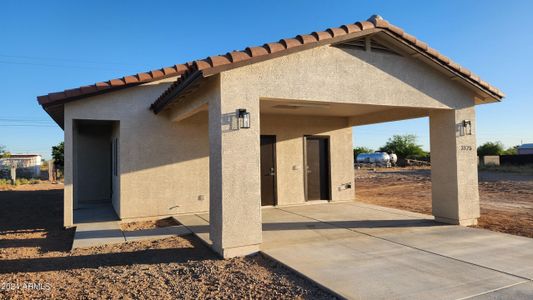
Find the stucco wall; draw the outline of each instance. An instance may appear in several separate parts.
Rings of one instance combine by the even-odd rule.
[[[347,118],[307,116],[294,116],[261,114],[261,135],[276,135],[276,164],[278,205],[285,205],[301,203],[305,203],[304,170],[304,135],[321,135],[330,137],[331,196],[333,201],[354,199],[354,177],[352,143],[352,129],[347,124]],[[351,183],[352,189],[340,189],[341,184]]]
[[[273,98],[348,103],[354,103],[426,108],[450,108],[463,107],[465,103],[471,103],[474,93],[426,64],[410,57],[352,49],[342,49],[327,45],[231,70],[224,72],[224,80],[228,85],[230,80],[239,85],[241,94],[253,94],[263,98]]]
[[[430,137],[432,194],[432,211],[437,220],[449,223],[468,225],[475,224],[480,214],[478,184],[476,145],[476,132],[475,111],[474,106],[458,110],[449,110],[433,111],[430,116]],[[472,135],[461,134],[461,124],[462,120],[470,120],[472,124]]]
[[[74,154],[71,143],[74,138],[72,134],[72,119],[85,119],[119,121],[119,139],[120,205],[119,214],[121,218],[146,217],[207,210],[209,196],[208,173],[209,149],[207,123],[207,113],[203,112],[181,122],[173,123],[163,116],[154,114],[149,109],[150,104],[171,84],[167,80],[144,85],[72,102],[65,105],[65,154],[66,158],[65,169],[65,225],[72,224],[71,216],[67,215],[72,208],[72,180],[74,176],[72,161]]]

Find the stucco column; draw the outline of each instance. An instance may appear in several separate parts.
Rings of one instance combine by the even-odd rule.
[[[453,224],[464,225],[475,225],[480,215],[478,184],[475,126],[475,111],[474,106],[455,110],[438,110],[430,113],[431,172],[432,188],[432,211],[437,221]],[[463,120],[471,121],[471,135],[463,126]]]
[[[74,157],[74,132],[73,123],[71,119],[65,118],[64,131],[64,226],[69,227],[73,225],[73,201],[74,189],[73,185],[74,179],[73,163]]]
[[[250,254],[258,251],[262,238],[260,187],[260,145],[259,100],[232,93],[226,93],[222,90],[221,97],[217,99],[211,99],[209,103],[209,134],[210,154],[209,167],[210,189],[210,238],[213,243],[213,249],[225,258]],[[246,109],[251,115],[251,125],[249,129],[236,129],[236,111],[240,108]]]

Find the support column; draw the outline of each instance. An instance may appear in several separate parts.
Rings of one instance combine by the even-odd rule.
[[[210,151],[209,169],[210,187],[210,238],[213,243],[213,249],[225,258],[246,255],[257,252],[262,239],[260,188],[260,144],[259,99],[248,100],[244,95],[231,97],[223,95],[219,98],[211,99],[209,103],[209,129]],[[251,122],[249,129],[237,129],[237,120],[236,111],[240,107],[250,112]]]
[[[468,226],[477,224],[480,213],[478,183],[475,125],[475,109],[474,106],[455,110],[442,110],[430,112],[431,175],[432,185],[432,212],[438,222]],[[464,128],[463,123],[464,119],[471,122],[471,135],[468,128]]]
[[[64,226],[69,227],[73,225],[73,212],[74,190],[74,169],[73,171],[74,163],[74,137],[75,133],[74,125],[72,119],[65,118],[64,131],[64,200]]]

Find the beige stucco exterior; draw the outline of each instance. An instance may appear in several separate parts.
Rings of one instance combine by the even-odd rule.
[[[120,201],[115,198],[113,202],[118,216],[122,219],[148,217],[207,210],[209,198],[208,175],[209,148],[207,134],[207,113],[199,114],[180,123],[172,123],[160,116],[156,116],[148,110],[150,103],[168,86],[170,82],[155,82],[155,83],[97,96],[81,101],[65,104],[65,226],[73,225],[72,212],[74,200],[73,183],[76,177],[73,162],[77,133],[73,126],[77,120],[92,120],[113,121],[117,123],[115,135],[119,135],[119,164],[118,168],[120,176],[116,179]],[[80,182],[87,178],[76,178]]]
[[[167,89],[172,79],[150,83],[65,104],[65,226],[73,225],[72,212],[78,197],[72,185],[86,180],[73,162],[87,149],[79,150],[80,138],[76,128],[77,120],[115,121],[110,134],[111,139],[118,138],[118,176],[113,177],[112,185],[118,192],[113,194],[111,201],[120,219],[142,218],[209,211],[210,235],[214,250],[226,258],[258,251],[262,239],[261,216],[260,135],[276,135],[276,161],[277,205],[305,203],[304,177],[304,136],[312,135],[327,136],[330,142],[330,171],[331,201],[350,201],[354,199],[354,184],[352,126],[419,117],[430,117],[433,194],[433,212],[439,221],[457,224],[474,224],[479,216],[475,146],[475,105],[476,91],[450,78],[449,74],[411,56],[324,45],[315,48],[225,71],[205,79],[196,91],[175,103],[162,113],[156,115],[148,109],[151,103]],[[251,113],[250,129],[236,129],[236,111],[241,107]],[[464,119],[473,123],[472,135],[462,135],[459,126]],[[286,106],[304,104],[294,109]]]

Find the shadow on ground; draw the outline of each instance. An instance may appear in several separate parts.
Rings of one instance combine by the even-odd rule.
[[[57,271],[74,269],[91,268],[95,269],[100,267],[121,266],[140,264],[181,263],[193,261],[199,261],[209,259],[215,259],[219,258],[205,246],[191,236],[185,236],[180,238],[187,240],[191,243],[192,247],[160,249],[144,249],[126,252],[117,252],[82,255],[75,254],[58,257],[43,257],[18,259],[0,260],[0,274],[6,273],[29,272]]]
[[[63,211],[63,204],[62,200],[63,194],[63,189],[52,189],[48,190],[24,191],[0,191],[0,204],[2,208],[0,211],[0,249],[16,247],[37,247],[41,252],[60,251],[64,252],[70,250],[74,231],[73,229],[64,229],[62,225]],[[31,236],[38,236],[35,238],[24,238],[24,235]]]
[[[74,228],[64,229],[62,224],[63,212],[63,190],[59,188],[46,190],[24,191],[0,191],[0,257],[0,273],[34,272],[68,270],[73,269],[142,264],[176,263],[218,258],[213,252],[192,236],[185,236],[175,240],[142,244],[137,246],[129,245],[111,245],[88,250],[83,249],[70,251],[74,234]]]

